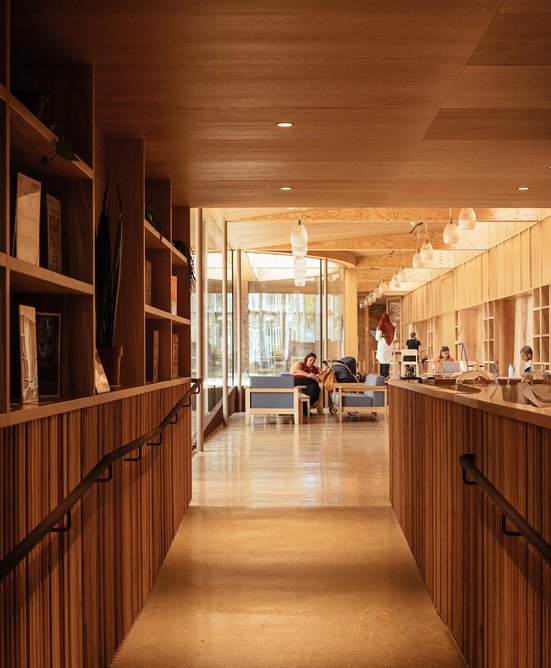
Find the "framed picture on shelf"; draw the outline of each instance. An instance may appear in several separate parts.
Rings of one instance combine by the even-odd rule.
[[[36,323],[36,311],[34,307],[19,305],[19,330],[20,352],[21,397],[22,404],[34,403],[38,403],[39,396],[38,391],[38,375],[37,352]]]
[[[60,397],[60,351],[61,329],[61,314],[36,312],[36,321],[37,356],[38,376],[38,392],[40,398],[55,397]]]
[[[40,253],[39,241],[40,235],[41,183],[21,173],[17,173],[14,237],[15,247],[15,257],[31,264],[39,265]]]
[[[47,256],[46,260],[48,269],[58,273],[62,273],[62,253],[61,230],[61,204],[60,200],[50,195],[46,195],[46,225],[47,229],[46,240]]]

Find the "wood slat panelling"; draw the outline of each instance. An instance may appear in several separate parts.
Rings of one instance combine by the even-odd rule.
[[[50,534],[6,580],[1,587],[2,666],[44,666],[44,657],[48,657],[48,665],[64,668],[107,665],[145,602],[191,497],[191,417],[189,408],[182,411],[178,423],[166,429],[162,447],[144,447],[140,462],[117,461],[113,468],[113,480],[92,487],[71,512],[72,528],[68,533]],[[105,454],[156,426],[190,385],[186,384],[29,422],[0,431],[2,502],[1,547],[4,555],[59,502]]]
[[[477,486],[464,486],[458,456],[468,452],[475,454],[477,466],[547,541],[551,541],[551,511],[549,507],[551,470],[551,438],[549,430],[517,420],[499,416],[455,403],[451,394],[441,399],[391,384],[389,388],[390,474],[391,502],[427,587],[439,613],[450,628],[470,667],[493,668],[539,668],[550,665],[551,570],[522,537],[509,537],[501,534],[501,515]]]

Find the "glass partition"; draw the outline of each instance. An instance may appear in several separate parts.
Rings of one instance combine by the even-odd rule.
[[[245,323],[243,335],[248,340],[244,345],[243,374],[245,383],[249,375],[272,375],[288,371],[294,362],[303,359],[309,351],[321,356],[321,279],[322,261],[306,257],[307,273],[306,286],[297,288],[294,284],[293,271],[294,258],[290,256],[247,252],[243,258],[242,272],[247,278],[245,283],[247,312],[244,316]]]

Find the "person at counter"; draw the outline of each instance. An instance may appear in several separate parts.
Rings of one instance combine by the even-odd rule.
[[[421,353],[422,349],[421,342],[417,339],[416,332],[412,332],[410,333],[410,337],[406,342],[406,347],[407,349],[416,350]]]
[[[520,352],[520,356],[523,363],[521,366],[521,375],[527,374],[532,372],[532,368],[533,362],[532,358],[533,356],[533,352],[531,347],[526,345],[521,348]]]
[[[451,355],[450,350],[448,346],[442,346],[440,350],[439,356],[433,360],[435,364],[439,364],[443,362],[455,362],[456,360]]]

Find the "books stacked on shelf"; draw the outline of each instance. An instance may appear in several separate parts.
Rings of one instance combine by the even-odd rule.
[[[172,377],[177,378],[179,374],[178,373],[179,344],[179,339],[178,334],[174,333],[172,335]]]
[[[41,193],[41,183],[21,173],[17,173],[14,240],[15,244],[15,254],[17,258],[35,265],[39,264],[40,213]]]
[[[177,276],[171,275],[171,315],[177,315]]]
[[[145,305],[152,305],[152,263],[146,259],[145,264]]]

